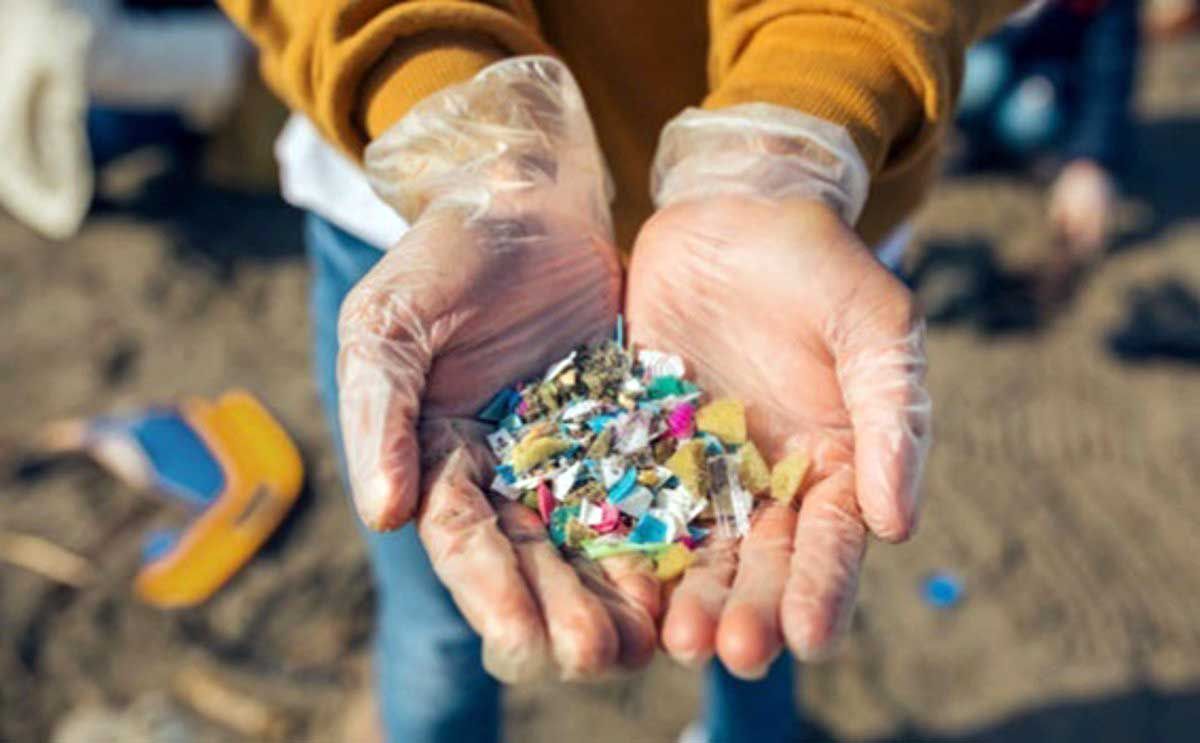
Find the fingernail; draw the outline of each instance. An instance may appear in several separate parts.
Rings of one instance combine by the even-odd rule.
[[[671,656],[673,660],[682,666],[690,670],[699,670],[708,664],[713,656],[711,652],[696,651],[694,652],[672,652]]]

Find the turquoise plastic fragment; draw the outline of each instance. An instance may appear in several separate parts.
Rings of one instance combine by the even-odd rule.
[[[609,501],[615,505],[629,495],[633,490],[636,484],[637,471],[630,466],[622,476],[608,491]]]
[[[550,524],[549,528],[551,541],[557,546],[561,547],[566,541],[566,529],[567,525],[571,519],[577,517],[579,513],[579,508],[577,504],[570,506],[561,506],[557,508],[551,513]]]
[[[647,513],[642,515],[629,536],[629,541],[636,544],[665,544],[667,539],[668,525],[661,520]]]
[[[647,396],[651,399],[658,399],[685,394],[685,384],[679,377],[673,376],[660,376],[652,379],[647,386]]]
[[[478,419],[493,424],[498,424],[510,414],[519,399],[519,395],[513,388],[506,388],[495,394],[492,398],[477,415]]]
[[[514,433],[522,428],[524,424],[523,420],[517,414],[513,413],[504,418],[500,423],[500,427],[512,433]]]
[[[587,425],[593,432],[598,433],[602,432],[609,423],[616,419],[616,416],[611,414],[602,414],[593,417],[587,421]]]
[[[725,448],[721,441],[716,437],[708,433],[702,432],[698,435],[705,443],[706,453],[719,455],[725,453]]]

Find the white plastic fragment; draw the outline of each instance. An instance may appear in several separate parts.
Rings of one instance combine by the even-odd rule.
[[[544,376],[544,381],[551,381],[573,364],[577,354],[577,351],[572,351],[568,356],[562,359],[549,368]]]
[[[685,376],[685,364],[680,356],[652,350],[640,350],[637,357],[645,372],[644,376],[650,379],[663,376],[673,376],[681,378]]]

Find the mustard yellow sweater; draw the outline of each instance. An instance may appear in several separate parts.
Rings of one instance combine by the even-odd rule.
[[[429,93],[465,79],[505,55],[555,53],[571,67],[583,90],[619,191],[613,212],[620,242],[626,247],[651,208],[648,187],[649,168],[660,128],[690,104],[713,108],[758,101],[786,105],[846,126],[873,175],[871,194],[857,228],[869,243],[881,238],[916,206],[933,178],[939,140],[952,115],[965,46],[994,27],[1023,0],[427,0],[425,0],[219,0],[227,12],[260,47],[263,77],[290,106],[309,115],[329,140],[357,159],[365,146]]]

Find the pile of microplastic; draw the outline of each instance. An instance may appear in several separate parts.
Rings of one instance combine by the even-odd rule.
[[[690,565],[694,548],[714,530],[721,536],[738,537],[746,533],[755,496],[770,491],[772,498],[791,501],[807,471],[807,458],[799,454],[786,457],[771,470],[747,435],[744,408],[739,401],[724,398],[706,403],[703,391],[684,379],[685,367],[680,357],[645,349],[633,355],[616,340],[579,348],[549,368],[543,377],[500,391],[479,414],[480,419],[497,427],[487,440],[499,463],[491,491],[538,511],[552,542],[564,551],[596,559],[624,553],[643,553],[654,560],[659,579],[673,579]]]

